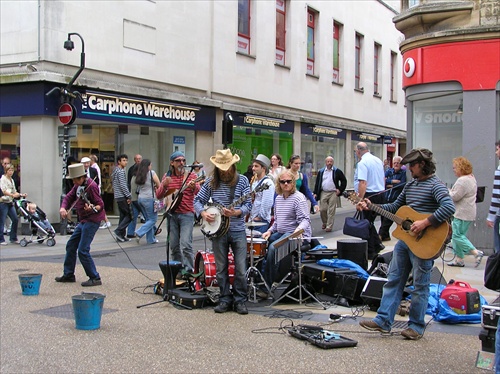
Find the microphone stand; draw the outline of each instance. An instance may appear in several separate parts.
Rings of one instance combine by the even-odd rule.
[[[174,300],[170,299],[169,290],[169,285],[171,282],[173,286],[175,281],[170,265],[170,229],[171,227],[170,222],[173,212],[171,211],[172,205],[166,210],[160,223],[158,226],[159,229],[166,217],[167,221],[167,230],[166,251],[168,275],[170,278],[170,282],[166,279],[164,279],[163,300],[158,301],[138,306],[136,307],[138,308],[163,302],[167,301],[173,305],[182,307],[189,310],[192,310],[192,308],[188,306],[182,304]],[[182,190],[186,183],[190,174],[194,168],[191,165],[191,169],[188,174],[186,178],[184,179],[179,191]],[[158,230],[154,233],[156,234]]]

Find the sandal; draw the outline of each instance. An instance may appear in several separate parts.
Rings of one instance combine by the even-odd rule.
[[[484,255],[484,252],[483,252],[479,250],[477,250],[478,254],[475,257],[475,268],[477,268],[480,264]]]
[[[447,263],[448,266],[457,267],[463,267],[465,266],[464,262],[455,261],[453,262]]]

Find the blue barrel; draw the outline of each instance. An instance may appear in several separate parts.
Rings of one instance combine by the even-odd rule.
[[[31,296],[39,294],[40,284],[41,284],[42,274],[30,274],[20,274],[19,279],[23,295]]]
[[[82,293],[83,294],[72,296],[72,302],[75,319],[76,329],[85,330],[94,330],[100,328],[101,317],[105,295],[97,293]]]

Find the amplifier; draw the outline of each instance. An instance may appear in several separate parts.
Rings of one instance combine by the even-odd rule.
[[[496,331],[495,331],[491,329],[481,329],[480,333],[479,334],[479,338],[481,341],[482,345],[481,350],[486,352],[495,353],[495,344],[496,340],[495,337]]]
[[[367,305],[372,306],[380,306],[380,302],[382,297],[383,290],[383,286],[386,284],[387,280],[386,278],[370,276],[366,282],[362,290],[361,294],[361,298]]]
[[[303,265],[302,272],[305,278],[305,283],[309,284],[318,292],[326,295],[333,296],[335,295],[336,284],[337,280],[336,276],[340,274],[346,274],[353,275],[357,274],[356,271],[348,268],[334,268],[314,263],[308,263]]]
[[[481,324],[483,328],[496,330],[498,326],[498,323],[500,315],[500,306],[490,305],[483,305],[482,307],[481,320]]]
[[[334,294],[339,295],[357,304],[362,304],[363,302],[360,296],[366,282],[366,280],[356,275],[341,274],[337,274],[335,281]]]
[[[445,300],[452,310],[459,314],[471,314],[479,312],[480,308],[480,299],[478,290],[470,287],[470,285],[466,282],[456,280],[458,281],[451,281],[443,290],[440,297]]]

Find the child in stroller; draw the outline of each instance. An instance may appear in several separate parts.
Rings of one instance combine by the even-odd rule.
[[[36,241],[40,244],[47,240],[46,244],[49,246],[54,246],[56,242],[54,238],[55,234],[55,231],[48,219],[47,220],[46,215],[35,203],[25,200],[18,200],[18,206],[19,210],[28,221],[29,221],[31,230],[31,236],[28,241],[25,237],[20,241],[20,245],[24,247],[33,242],[33,238],[36,234]]]

